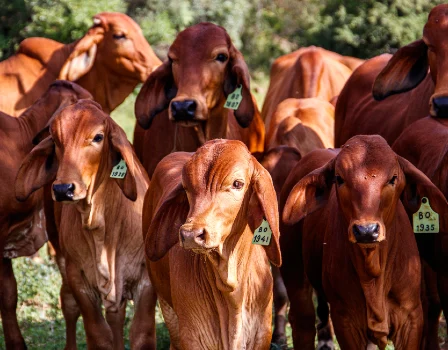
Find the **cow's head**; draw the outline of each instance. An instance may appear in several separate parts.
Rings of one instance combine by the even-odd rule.
[[[52,196],[55,201],[68,202],[76,202],[85,198],[90,203],[93,195],[103,181],[109,177],[113,167],[123,158],[128,168],[124,179],[116,179],[124,194],[131,200],[136,200],[135,164],[132,147],[128,141],[124,132],[108,115],[104,113],[96,102],[88,100],[82,100],[61,110],[52,119],[49,128],[49,135],[36,146],[24,160],[16,178],[16,195],[19,200],[26,200],[31,193],[47,184],[52,183]]]
[[[395,154],[384,139],[376,134],[372,136],[356,136],[347,141],[338,155],[324,166],[310,173],[297,183],[289,195],[283,214],[284,221],[289,224],[295,223],[308,214],[323,206],[328,198],[333,184],[336,190],[338,205],[348,227],[348,240],[354,243],[365,244],[374,244],[387,239],[386,229],[390,226],[396,215],[396,209],[400,199],[410,212],[416,212],[419,207],[421,198],[426,196],[435,210],[445,210],[446,201],[442,194],[431,182],[426,176],[405,159]]]
[[[423,31],[423,38],[402,48],[397,51],[376,79],[373,88],[373,95],[376,100],[381,100],[391,95],[396,94],[414,89],[426,76],[429,68],[432,79],[435,85],[435,90],[430,100],[430,114],[435,117],[448,118],[448,42],[447,38],[448,30],[448,4],[435,6],[430,13],[426,24]]]
[[[131,18],[124,14],[120,13],[103,12],[94,16],[93,19],[94,24],[88,31],[75,45],[74,49],[61,70],[59,75],[60,79],[75,81],[83,76],[95,65],[100,65],[105,68],[108,74],[120,77],[127,81],[144,82],[150,73],[160,64],[160,60],[156,57],[152,49],[146,40],[139,26]]]
[[[178,242],[186,249],[206,255],[216,253],[226,261],[239,240],[252,240],[252,235],[241,238],[241,234],[248,224],[253,232],[260,224],[265,217],[273,232],[270,244],[264,247],[268,257],[274,265],[280,265],[281,259],[279,247],[278,212],[276,196],[270,175],[249,152],[246,146],[241,141],[213,140],[206,143],[188,160],[183,169],[182,180],[159,209],[152,221],[147,236],[147,256],[154,261],[163,257],[170,248]],[[177,209],[185,205],[185,213],[181,215]],[[179,221],[182,216],[185,221]]]
[[[229,36],[224,28],[210,23],[201,23],[186,29],[179,34],[169,49],[168,58],[148,79],[144,85],[136,101],[135,111],[138,122],[145,129],[149,128],[154,117],[160,112],[168,108],[170,120],[185,126],[195,126],[202,122],[221,117],[227,96],[241,85],[243,99],[239,107],[235,112],[236,119],[242,127],[247,127],[252,121],[255,111],[255,107],[251,97],[249,83],[250,79],[248,69],[241,53],[234,47]]]

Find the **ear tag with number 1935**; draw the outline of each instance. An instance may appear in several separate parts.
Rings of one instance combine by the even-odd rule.
[[[413,225],[414,233],[439,233],[439,214],[434,211],[431,207],[429,201],[428,197],[423,197],[421,201],[421,205],[418,211],[413,214]]]
[[[125,162],[123,159],[115,166],[114,166],[110,175],[111,178],[123,179],[125,176],[127,171],[127,167]]]
[[[263,219],[262,223],[261,224],[254,232],[254,236],[252,242],[252,244],[256,244],[268,246],[271,240],[272,232],[272,231],[266,219]]]
[[[226,108],[237,110],[243,98],[242,95],[242,85],[239,85],[235,91],[228,95],[227,99],[224,106]]]

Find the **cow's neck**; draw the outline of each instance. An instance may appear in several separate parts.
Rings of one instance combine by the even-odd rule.
[[[139,82],[138,80],[133,79],[115,74],[107,70],[107,68],[100,62],[95,61],[94,65],[89,72],[75,82],[87,90],[92,94],[94,100],[100,104],[105,112],[109,113],[122,103],[133,91]]]
[[[210,285],[206,290],[211,290],[213,295],[211,296],[217,309],[221,333],[221,340],[225,349],[230,349],[243,348],[242,339],[244,307],[245,309],[244,301],[250,291],[249,286],[252,280],[250,274],[252,270],[249,265],[254,263],[253,255],[258,247],[250,244],[253,236],[248,225],[243,230],[243,232],[231,234],[226,240],[222,248],[208,255],[205,263],[197,264],[203,268],[203,274],[207,279],[206,283]],[[201,256],[196,258],[203,259]]]

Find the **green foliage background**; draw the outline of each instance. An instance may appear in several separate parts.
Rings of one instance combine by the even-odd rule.
[[[192,24],[202,21],[209,21],[222,25],[227,29],[236,45],[241,49],[252,69],[268,71],[272,60],[280,55],[291,51],[301,46],[314,45],[323,47],[343,54],[366,58],[390,51],[421,37],[422,29],[431,8],[444,1],[434,0],[294,0],[94,0],[0,0],[0,28],[0,60],[12,54],[21,40],[30,36],[46,36],[62,42],[70,42],[80,37],[91,24],[91,16],[102,11],[118,11],[127,13],[139,23],[146,37],[159,55],[163,56],[177,32]]]

